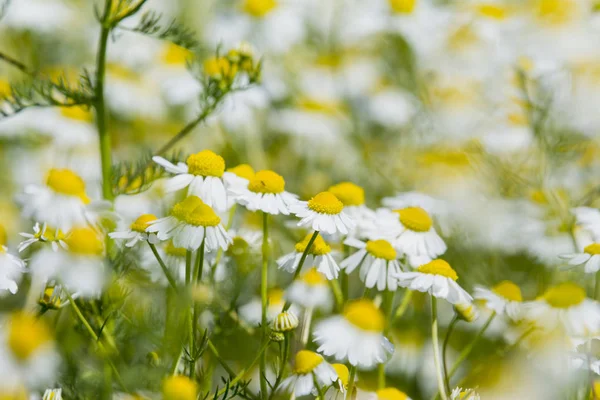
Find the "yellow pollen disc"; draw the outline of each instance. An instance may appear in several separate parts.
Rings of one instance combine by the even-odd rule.
[[[7,233],[3,225],[0,225],[0,247],[3,246],[5,246],[7,242]]]
[[[550,288],[540,297],[548,304],[555,308],[568,308],[579,304],[583,302],[586,296],[585,290],[578,285],[570,282],[566,282]]]
[[[188,172],[193,175],[206,176],[221,177],[225,170],[225,162],[223,158],[210,150],[204,150],[202,151],[191,155],[187,158],[186,163],[188,166]]]
[[[4,393],[0,393],[0,400],[28,400],[29,396],[25,388],[21,387],[17,387],[15,388],[3,388],[1,389],[5,392]],[[55,400],[53,399],[48,399],[51,400]]]
[[[284,301],[284,292],[282,289],[278,288],[273,288],[268,290],[268,301],[270,305],[275,305],[282,304]]]
[[[322,356],[314,352],[306,350],[301,350],[296,354],[295,361],[294,374],[307,374],[313,371],[323,360]]]
[[[337,364],[332,364],[332,366],[336,372],[338,376],[339,379],[344,387],[347,387],[349,382],[349,371],[347,367],[343,364],[339,364],[335,363]]]
[[[307,271],[301,278],[302,282],[303,282],[310,286],[316,286],[325,284],[326,280],[321,273],[317,271],[318,270],[314,267]]]
[[[314,255],[321,255],[328,254],[331,250],[330,246],[324,241],[320,235],[316,237],[316,238],[312,245],[310,251],[309,249],[309,254]],[[312,234],[308,234],[301,242],[296,243],[295,248],[296,252],[303,253],[308,245]]]
[[[205,74],[211,78],[215,79],[230,78],[234,76],[237,71],[236,67],[232,66],[231,62],[225,57],[212,57],[206,60],[205,59],[203,66]]]
[[[185,65],[187,61],[193,57],[193,53],[189,50],[177,45],[172,43],[168,43],[165,47],[162,56],[163,61],[167,64],[172,65]]]
[[[477,12],[481,15],[490,18],[498,20],[502,20],[506,18],[506,9],[500,5],[496,4],[490,4],[492,3],[486,4],[485,3],[477,5]]]
[[[162,400],[196,400],[198,393],[198,389],[196,383],[187,377],[182,375],[177,375],[166,378],[162,386]]]
[[[600,243],[594,243],[589,245],[584,248],[584,252],[591,255],[596,255],[600,254]]]
[[[379,258],[391,261],[396,259],[396,251],[388,241],[381,239],[379,240],[367,241],[366,247],[366,251],[375,258]]]
[[[247,13],[253,16],[258,18],[263,17],[273,10],[277,5],[276,0],[245,0],[243,4],[243,10]]]
[[[456,272],[445,260],[439,259],[435,259],[428,263],[420,266],[417,269],[418,272],[443,276],[451,279],[455,281],[459,278]]]
[[[344,206],[342,202],[331,192],[321,192],[308,201],[308,208],[318,213],[333,215],[338,214],[343,210]]]
[[[378,400],[404,400],[408,399],[408,397],[405,393],[398,390],[399,389],[391,388],[383,388],[385,389],[381,389],[376,392]]]
[[[497,294],[510,301],[523,302],[521,291],[519,287],[511,281],[505,280],[492,287],[492,291]]]
[[[543,19],[551,23],[561,24],[568,21],[575,12],[577,5],[573,0],[538,0],[537,8],[538,16]]]
[[[365,204],[365,196],[364,189],[359,186],[354,184],[350,182],[343,182],[332,186],[327,190],[332,193],[342,202],[344,206],[357,206]]]
[[[383,332],[385,325],[385,318],[382,312],[375,305],[372,301],[365,299],[362,299],[348,303],[344,309],[343,314],[345,319],[362,330],[374,332]]]
[[[239,177],[246,179],[249,181],[254,177],[255,173],[254,169],[249,165],[247,164],[241,164],[235,167],[231,168],[230,167],[227,171],[234,174]]]
[[[130,227],[132,231],[140,232],[141,233],[145,232],[151,222],[156,220],[157,218],[155,215],[151,214],[144,214],[139,217],[132,223]]]
[[[60,107],[61,116],[62,115],[70,119],[85,122],[90,122],[94,119],[92,113],[90,110],[80,106],[73,106],[71,107]]]
[[[103,251],[103,242],[96,231],[88,227],[84,228],[73,228],[64,240],[66,243],[70,252],[80,255],[101,255]]]
[[[51,332],[42,320],[36,318],[32,315],[22,312],[11,315],[9,322],[8,345],[12,352],[19,360],[23,361],[27,359],[37,350],[42,346],[51,341]]]
[[[185,257],[187,252],[188,251],[184,248],[176,247],[174,246],[172,241],[169,241],[165,247],[165,251],[168,255],[176,257]]]
[[[389,0],[389,4],[391,8],[394,13],[400,13],[407,14],[411,13],[415,9],[417,1],[418,0]]]
[[[272,171],[268,170],[262,170],[258,171],[250,181],[248,187],[249,190],[256,193],[270,193],[275,194],[283,192],[285,187],[285,182],[282,176]]]
[[[85,192],[85,184],[82,178],[69,169],[51,169],[47,176],[46,183],[54,192],[70,196],[78,196],[86,205],[90,201]]]
[[[197,207],[190,213],[186,217],[184,221],[190,225],[207,227],[216,226],[220,223],[220,218],[214,211],[211,207],[203,203]]]
[[[407,228],[413,231],[420,232],[425,232],[429,231],[432,225],[432,220],[428,213],[423,209],[419,207],[410,207],[402,209],[396,210],[394,211],[399,214],[399,219],[402,224]]]
[[[174,205],[172,209],[172,215],[176,217],[176,218],[180,220],[185,221],[190,214],[199,206],[205,203],[198,197],[193,195],[188,197],[182,201]]]

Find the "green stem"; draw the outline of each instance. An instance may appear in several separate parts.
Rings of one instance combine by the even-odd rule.
[[[188,325],[188,342],[189,354],[190,358],[188,368],[188,374],[191,379],[193,375],[193,364],[194,364],[192,360],[194,355],[193,342],[194,337],[193,326],[193,318],[190,305],[186,306],[186,317]],[[186,249],[186,258],[185,277],[185,281],[187,290],[191,289],[190,287],[192,275],[192,251]]]
[[[168,268],[162,259],[156,248],[154,244],[148,242],[148,246],[149,245],[163,272],[171,287],[176,290],[177,289],[177,285]]]
[[[349,371],[349,375],[348,388],[347,397],[348,399],[352,399],[354,398],[353,394],[354,390],[354,386],[356,374],[356,366],[351,365]]]
[[[444,380],[442,374],[440,359],[438,337],[437,305],[437,299],[433,296],[431,296],[432,327],[432,341],[434,360],[436,375],[438,386],[438,390],[441,396],[442,400],[447,400],[447,396],[446,391],[444,385]]]
[[[349,279],[348,274],[344,272],[340,274],[342,297],[344,301],[348,299],[349,293]],[[349,255],[349,248],[343,242],[343,238],[341,243],[344,259],[346,259]]]
[[[594,298],[596,300],[600,300],[600,271],[599,271],[597,272],[596,273],[595,279]]]
[[[314,386],[316,389],[318,394],[317,399],[324,400],[325,400],[325,398],[323,390],[319,385],[319,383],[317,379],[316,380],[316,376],[313,371],[312,376],[313,374],[313,382]]]
[[[459,315],[455,314],[449,325],[443,342],[442,351],[442,363],[443,367],[444,375],[445,386],[448,393],[452,392],[451,391],[450,384],[450,380],[448,376],[447,359],[447,349],[450,337],[456,324],[458,321],[458,316]]]
[[[344,299],[343,294],[338,281],[336,280],[330,280],[328,281],[334,295],[335,301],[335,310],[339,312],[341,311],[344,303]]]
[[[406,291],[404,295],[400,305],[394,316],[393,320],[396,321],[400,319],[403,316],[407,309],[412,297],[412,291],[408,289],[406,289]]]
[[[229,231],[232,225],[236,210],[238,204],[234,204],[231,208],[229,212],[229,215],[227,224],[225,228],[226,231]],[[211,271],[213,278],[218,264],[223,254],[223,249],[219,248],[213,264]],[[211,280],[212,282],[212,277]]]
[[[268,239],[268,214],[263,211],[263,230],[262,253],[261,285],[261,320],[263,341],[268,341],[268,328],[267,315],[268,299],[267,295],[268,285],[268,258],[269,254]],[[263,353],[260,359],[260,379],[261,397],[266,400],[268,398],[267,393],[266,370],[266,352]]]
[[[314,232],[309,241],[301,257],[298,265],[293,275],[292,282],[297,279],[301,271],[305,261],[308,255],[308,253],[312,247],[314,242],[319,234],[319,231],[314,231]],[[291,305],[291,302],[287,301],[284,306],[283,311],[287,311]]]
[[[196,259],[196,265],[194,270],[193,279],[190,283],[194,285],[201,281],[202,277],[203,268],[204,262],[205,236],[201,243],[201,245],[197,252]],[[197,331],[198,320],[198,316],[199,310],[192,297],[192,307],[193,311],[192,320],[192,325],[190,347],[192,352],[195,353],[195,335]],[[193,357],[192,364],[192,371],[195,371],[196,361]]]
[[[275,394],[282,380],[289,355],[290,343],[290,332],[286,332],[284,335],[284,340],[282,344],[282,353],[280,361],[280,365],[275,383],[272,388],[272,390],[269,396],[269,400],[271,400]]]

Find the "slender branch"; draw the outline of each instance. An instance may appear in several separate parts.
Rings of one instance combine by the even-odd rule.
[[[20,70],[24,73],[29,75],[33,75],[33,72],[29,70],[29,68],[24,64],[18,61],[14,58],[4,53],[0,52],[0,60],[4,61],[9,64]]]
[[[292,280],[292,283],[299,275],[310,250],[311,249],[314,242],[319,234],[319,231],[314,231],[314,232],[309,241],[302,255],[298,265],[294,273]],[[284,306],[283,311],[287,311],[291,305],[291,301],[286,301],[286,302]]]
[[[268,337],[268,324],[267,317],[268,299],[267,295],[268,285],[268,258],[269,254],[268,237],[268,214],[263,211],[263,228],[262,251],[261,287],[261,318],[263,341],[266,341]],[[266,400],[268,397],[267,393],[266,370],[266,353],[263,353],[261,358],[259,367],[260,371],[260,377],[261,397]]]
[[[148,243],[162,270],[171,287],[176,290],[177,286],[175,281],[167,267],[161,257],[156,248],[154,244],[153,244],[149,242]]]
[[[439,394],[443,400],[447,400],[448,399],[445,387],[444,386],[444,380],[442,374],[440,359],[438,339],[438,332],[437,309],[437,299],[432,294],[431,299],[432,327],[432,341],[434,361]]]
[[[412,291],[408,289],[406,289],[404,296],[401,303],[396,312],[393,319],[394,322],[398,320],[403,316],[407,309],[409,304],[412,297]]]
[[[448,376],[447,359],[446,354],[447,356],[447,349],[450,337],[456,324],[458,321],[458,316],[459,315],[455,314],[449,325],[443,342],[442,351],[442,361],[444,376],[445,385],[447,392],[451,392],[450,384],[450,380]]]

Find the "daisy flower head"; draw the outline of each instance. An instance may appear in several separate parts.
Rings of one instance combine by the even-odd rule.
[[[453,389],[450,395],[450,400],[480,400],[480,398],[479,394],[472,389],[463,389],[459,387]]]
[[[151,222],[157,220],[156,216],[152,214],[144,214],[140,216],[130,225],[129,229],[121,231],[117,231],[109,233],[109,237],[113,239],[128,240],[125,244],[126,247],[132,247],[140,241],[147,241],[152,244],[158,243],[158,239],[155,233],[149,233],[145,231],[149,226]]]
[[[237,201],[251,211],[261,211],[269,214],[276,215],[280,214],[289,215],[291,211],[290,208],[298,202],[297,196],[285,191],[285,181],[282,176],[270,170],[262,170],[255,173],[245,189],[236,187],[231,189],[236,197]]]
[[[79,226],[88,224],[90,217],[86,207],[90,204],[90,199],[87,195],[85,183],[81,177],[69,169],[51,169],[48,173],[44,185],[26,185],[23,195],[19,199],[22,204],[22,210],[23,216],[62,230],[68,230],[74,226]]]
[[[600,243],[592,243],[586,246],[585,246],[582,253],[572,253],[561,255],[560,257],[568,261],[569,265],[576,266],[584,265],[584,273],[597,273],[600,269]]]
[[[353,238],[348,238],[343,244],[360,249],[358,251],[341,262],[340,267],[344,269],[348,275],[360,265],[360,278],[368,289],[376,286],[379,291],[387,290],[394,291],[398,288],[397,279],[397,274],[401,272],[400,265],[397,259],[397,253],[389,241],[383,239],[371,240],[364,242]]]
[[[20,243],[17,248],[18,252],[22,252],[33,244],[38,242],[43,243],[51,243],[52,248],[55,252],[61,247],[66,250],[66,244],[64,240],[65,234],[59,229],[55,229],[51,228],[46,224],[41,225],[36,222],[33,228],[33,233],[23,232],[19,234],[26,239]]]
[[[575,283],[569,282],[565,282],[551,287],[542,295],[535,300],[524,305],[524,317],[535,323],[540,327],[547,330],[562,329],[571,336],[576,337],[590,337],[600,334],[600,304],[596,301],[590,299],[586,297],[585,289]]]
[[[373,393],[370,393],[364,396],[364,400],[411,400],[411,398],[405,393],[395,388],[390,387],[386,388],[380,389]]]
[[[315,342],[319,345],[317,351],[327,356],[332,356],[341,362],[347,360],[351,365],[364,369],[371,369],[378,364],[386,362],[395,349],[383,333],[386,321],[383,313],[371,300],[361,299],[346,304],[342,314],[330,317],[320,322],[316,325],[313,333]]]
[[[327,191],[332,193],[344,204],[344,213],[354,221],[356,225],[348,234],[350,236],[355,236],[360,235],[365,228],[371,226],[376,213],[365,205],[365,194],[363,188],[351,182],[342,182],[340,183],[329,187]]]
[[[398,281],[398,285],[409,289],[427,293],[437,298],[442,298],[453,304],[460,304],[469,303],[473,300],[470,294],[468,293],[456,283],[458,276],[456,272],[445,260],[440,259],[436,259],[418,267],[415,271],[407,272],[401,272],[397,274]]]
[[[355,223],[344,211],[344,205],[332,192],[321,192],[306,202],[300,200],[293,208],[294,214],[302,220],[297,225],[313,228],[313,230],[323,232],[329,234],[346,234],[355,227]]]
[[[223,158],[210,150],[204,150],[197,153],[189,155],[185,163],[180,162],[176,165],[161,157],[157,156],[153,156],[153,161],[163,167],[166,171],[175,175],[166,182],[165,189],[168,192],[177,191],[188,187],[187,196],[196,196],[202,199],[208,206],[212,207],[218,211],[225,211],[227,208],[227,193],[225,187],[225,182],[223,177],[225,170],[225,162]]]
[[[473,297],[477,300],[485,301],[485,306],[500,315],[506,315],[514,321],[518,321],[521,317],[522,305],[523,300],[520,288],[513,282],[506,280],[497,284],[490,289],[480,286],[475,287]]]
[[[210,252],[221,248],[225,251],[232,241],[227,233],[221,223],[221,219],[208,204],[204,203],[198,196],[192,195],[173,206],[170,216],[150,221],[148,226],[145,232],[152,233],[156,233],[158,240],[166,240],[172,238],[174,246],[184,248],[190,251],[194,251],[198,249],[204,241],[206,250]]]
[[[314,384],[319,385],[319,388],[324,388],[333,384],[338,378],[336,371],[329,363],[327,363],[321,355],[308,350],[300,350],[295,357],[295,363],[292,375],[285,379],[281,384],[281,390],[294,393],[296,397],[306,396],[311,394],[316,395],[319,389]]]
[[[249,164],[240,164],[235,167],[227,169],[223,175],[223,176],[228,194],[228,207],[230,207],[236,202],[237,198],[236,194],[245,191],[249,184],[250,180],[254,177],[255,173],[254,169]]]
[[[18,257],[8,253],[6,245],[7,241],[7,234],[5,228],[0,224],[0,296],[9,292],[14,295],[18,289],[18,284],[20,283],[25,267],[25,262]]]
[[[282,332],[280,333],[288,332],[293,330],[297,327],[299,322],[297,317],[293,311],[288,310],[280,313],[273,321],[272,326],[272,330],[276,332]]]
[[[330,311],[333,304],[333,297],[326,279],[315,267],[312,267],[292,283],[287,289],[284,297],[291,302],[307,309],[318,309],[324,311]]]
[[[316,266],[318,271],[326,276],[328,280],[336,279],[340,268],[331,254],[331,248],[320,235],[317,235],[311,247],[307,250],[308,245],[313,235],[309,234],[301,241],[296,243],[294,251],[279,258],[277,261],[279,268],[291,273],[294,273],[298,267],[304,252],[307,251],[307,254],[304,265],[312,265]]]
[[[43,395],[42,400],[63,400],[62,395],[62,391],[61,387],[56,389],[47,389],[45,390]]]
[[[251,300],[247,303],[239,307],[239,314],[242,319],[249,324],[255,326],[259,326],[261,323],[262,312],[261,307],[261,299],[257,297]],[[285,303],[283,290],[279,288],[272,288],[268,290],[268,294],[267,321],[270,322],[274,321],[283,310]],[[293,315],[298,315],[298,308],[293,304],[289,310],[295,314]]]

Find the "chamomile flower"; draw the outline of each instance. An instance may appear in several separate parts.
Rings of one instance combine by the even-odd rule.
[[[250,165],[246,164],[240,164],[235,167],[227,169],[223,174],[223,178],[226,184],[226,187],[228,191],[228,197],[232,203],[236,197],[235,193],[246,190],[249,184],[250,180],[254,177],[255,173],[254,169]]]
[[[453,389],[450,395],[450,400],[480,400],[480,398],[479,394],[472,389],[463,389],[459,387]]]
[[[400,330],[396,330],[391,332],[390,336],[394,345],[396,350],[386,365],[386,373],[394,375],[402,375],[411,378],[415,376],[421,364],[423,353],[425,339],[421,331],[415,327],[404,327]]]
[[[7,235],[4,227],[0,224],[0,295],[4,295],[7,291],[13,294],[17,292],[20,281],[25,268],[25,262],[18,257],[8,253],[6,245],[7,239]]]
[[[427,293],[437,298],[442,298],[453,304],[459,304],[470,303],[472,299],[471,295],[468,293],[456,283],[458,276],[455,270],[445,261],[441,259],[436,259],[420,266],[413,272],[401,272],[397,274],[398,281],[398,285],[409,289]]]
[[[62,391],[61,387],[56,389],[47,389],[45,390],[43,395],[42,400],[63,400],[62,395]]]
[[[59,248],[57,252],[50,249],[42,249],[35,254],[29,264],[34,280],[44,283],[54,279],[59,281],[71,292],[78,292],[83,298],[98,295],[103,286],[105,280],[104,251],[103,241],[98,232],[88,227],[73,228],[66,236],[64,240],[69,250]]]
[[[192,380],[186,376],[180,375],[174,375],[164,379],[162,386],[162,400],[195,400],[198,396],[198,387],[195,381]]]
[[[561,255],[560,257],[567,260],[570,265],[575,266],[584,265],[584,273],[597,273],[600,269],[600,243],[592,243],[584,247],[583,253],[572,253]]]
[[[23,232],[19,234],[26,239],[19,244],[17,250],[22,252],[33,244],[38,242],[45,243],[50,243],[54,251],[58,250],[59,246],[67,250],[66,244],[64,240],[65,236],[63,232],[59,229],[55,229],[49,228],[47,224],[43,224],[40,228],[40,224],[36,222],[33,228],[34,233]]]
[[[366,393],[360,396],[360,400],[411,400],[411,398],[405,393],[395,388],[389,387],[378,390],[375,392]]]
[[[396,275],[401,272],[400,264],[397,260],[397,255],[396,251],[388,241],[383,239],[371,240],[365,242],[355,239],[349,238],[343,244],[360,249],[358,251],[341,262],[340,267],[344,269],[347,274],[349,274],[360,266],[360,278],[368,289],[376,286],[379,291],[387,290],[394,291],[398,288]]]
[[[349,381],[349,371],[347,367],[343,364],[336,363],[331,365],[337,374],[337,378],[333,385],[329,388],[325,394],[325,400],[345,400],[347,392]]]
[[[56,375],[58,364],[58,356],[55,350],[51,331],[42,319],[38,319],[34,315],[21,312],[10,314],[3,322],[0,334],[0,376],[0,388],[6,385],[38,387],[52,383]]]
[[[332,192],[321,192],[307,202],[300,201],[294,206],[292,210],[297,217],[302,218],[298,225],[311,228],[316,231],[332,234],[340,233],[346,234],[355,227],[355,222],[344,213],[344,205]]]
[[[331,247],[318,235],[314,241],[310,249],[308,250],[304,265],[311,265],[316,266],[318,271],[326,276],[328,280],[336,279],[340,268],[331,254]],[[277,261],[278,267],[291,273],[295,272],[299,265],[302,255],[305,251],[312,236],[309,234],[301,241],[296,243],[294,251],[279,258]]]
[[[324,311],[330,311],[333,305],[333,297],[326,279],[317,269],[313,267],[291,283],[287,289],[284,297],[291,302],[307,309],[318,309]]]
[[[576,224],[586,230],[592,233],[594,237],[600,239],[600,210],[594,208],[588,207],[578,207],[571,210],[575,216],[576,220]]]
[[[176,175],[166,182],[165,189],[169,192],[176,191],[187,187],[189,196],[193,195],[199,197],[209,206],[214,208],[218,211],[225,211],[227,207],[227,194],[223,177],[225,170],[225,162],[222,157],[209,150],[204,150],[195,154],[191,154],[187,159],[185,163],[180,162],[175,165],[163,158],[158,156],[153,156],[153,161],[160,165],[168,172]]]
[[[174,205],[170,216],[151,221],[146,230],[149,233],[156,233],[159,240],[173,239],[174,246],[178,247],[182,247],[190,251],[194,251],[198,249],[204,240],[206,250],[210,252],[221,248],[225,250],[232,241],[222,225],[220,218],[209,205],[204,203],[199,197],[193,195]]]
[[[289,215],[292,207],[298,202],[297,196],[285,191],[285,181],[283,177],[272,171],[268,170],[262,170],[257,172],[249,181],[247,188],[231,188],[239,203],[245,206],[249,211],[262,211],[269,214],[276,215],[280,214]]]
[[[342,361],[346,360],[352,365],[364,369],[370,369],[381,363],[386,362],[395,349],[383,333],[386,321],[382,311],[378,309],[372,301],[364,299],[347,303],[342,314],[330,317],[316,324],[313,334],[314,340],[319,346],[317,351],[327,356],[332,356],[336,359]]]
[[[481,286],[475,286],[473,297],[477,300],[484,300],[486,307],[500,315],[506,315],[514,321],[518,321],[521,317],[522,305],[523,300],[520,288],[512,282],[507,280],[499,283],[489,289]]]
[[[149,226],[151,222],[157,220],[157,217],[151,214],[144,214],[140,216],[131,224],[129,229],[124,231],[118,231],[109,233],[109,237],[113,239],[122,239],[127,240],[125,247],[133,247],[138,241],[147,241],[152,244],[158,243],[158,240],[155,233],[147,233],[146,230]]]
[[[590,337],[600,334],[600,304],[597,302],[586,297],[586,292],[582,287],[574,283],[569,282],[565,282],[550,288],[542,295],[535,300],[524,305],[524,312],[525,317],[543,328],[548,330],[552,330],[556,328],[561,328],[570,335],[576,337]]]
[[[242,319],[249,324],[255,326],[259,326],[261,322],[261,316],[262,312],[261,307],[261,298],[256,297],[249,302],[239,307],[239,314]],[[267,320],[268,322],[272,322],[282,311],[285,304],[283,289],[273,288],[268,291],[268,297]],[[289,310],[293,312],[296,315],[298,315],[297,308],[294,304]]]
[[[64,230],[68,230],[74,226],[88,225],[90,217],[87,207],[91,202],[85,191],[85,182],[74,172],[68,169],[51,169],[48,173],[44,185],[29,185],[25,188],[24,193],[20,198],[23,207],[22,212],[24,217]]]
[[[332,193],[344,204],[344,213],[355,222],[355,228],[350,230],[349,234],[347,235],[355,237],[362,234],[361,233],[365,227],[370,227],[375,219],[375,212],[365,205],[365,196],[363,188],[351,182],[341,182],[328,188],[328,192]]]
[[[329,363],[327,363],[321,355],[308,350],[300,350],[295,357],[295,363],[293,373],[281,383],[281,390],[292,392],[298,397],[312,394],[314,395],[318,394],[318,389],[315,384],[322,388],[326,388],[335,382],[338,378],[336,371]]]
[[[280,333],[292,331],[298,326],[299,322],[298,318],[294,312],[288,310],[280,313],[273,321],[272,326],[272,330],[275,332],[280,332]]]

